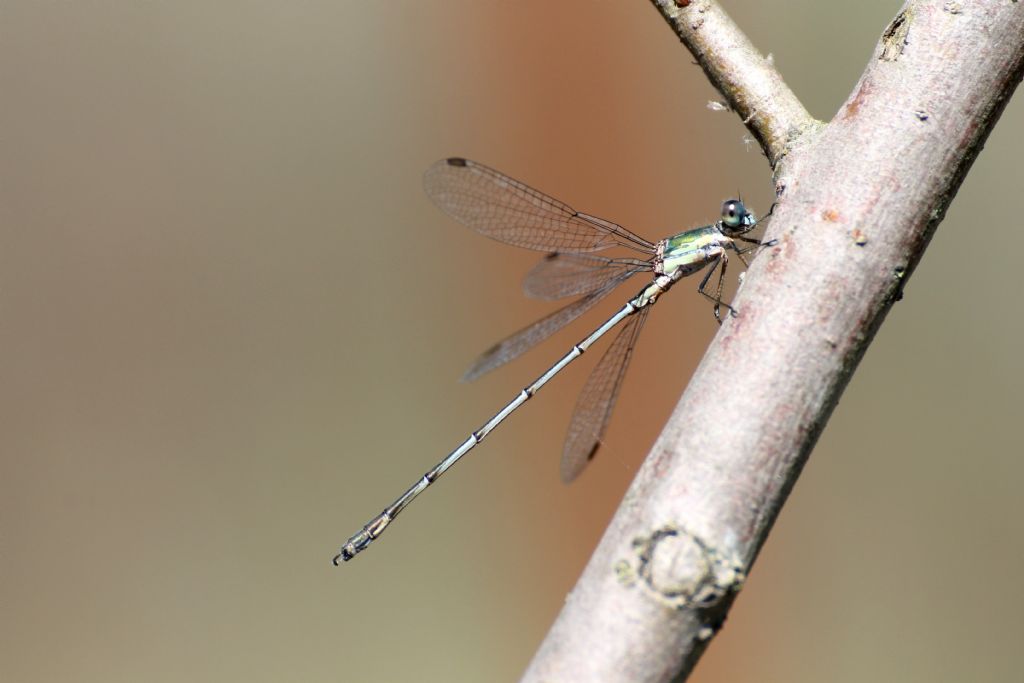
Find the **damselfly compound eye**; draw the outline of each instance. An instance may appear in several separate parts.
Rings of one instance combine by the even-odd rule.
[[[744,217],[747,212],[742,202],[738,200],[727,200],[722,207],[722,221],[727,227],[734,228],[739,227],[743,222]]]

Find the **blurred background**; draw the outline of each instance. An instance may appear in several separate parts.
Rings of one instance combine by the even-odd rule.
[[[7,0],[0,8],[0,551],[0,678],[6,681],[470,681],[515,679],[525,668],[717,328],[708,304],[684,285],[650,317],[601,455],[572,487],[560,485],[557,460],[573,403],[596,354],[565,373],[409,510],[378,545],[340,569],[329,562],[337,547],[632,292],[624,292],[546,345],[474,384],[457,383],[462,370],[488,345],[554,308],[521,296],[519,280],[539,257],[475,235],[435,210],[421,191],[421,174],[434,160],[456,154],[479,160],[653,240],[715,219],[721,200],[738,192],[763,213],[773,200],[769,168],[735,115],[706,107],[716,94],[649,2],[633,2],[64,2]],[[723,630],[698,666],[693,681],[943,681],[1011,679],[1024,641],[1024,512],[1019,417],[1023,393],[1016,250],[1024,110],[1018,94],[1000,121],[898,305],[892,310],[829,424]],[[828,121],[850,92],[900,2],[736,1],[726,7],[816,116]]]

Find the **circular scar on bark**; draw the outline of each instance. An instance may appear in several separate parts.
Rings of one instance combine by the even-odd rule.
[[[635,538],[632,545],[636,556],[631,561],[623,559],[615,564],[614,570],[620,583],[628,587],[640,584],[651,597],[675,609],[694,607],[705,608],[713,606],[729,593],[739,591],[745,578],[742,562],[732,555],[718,551],[698,536],[674,524],[667,524],[655,530],[649,535]]]

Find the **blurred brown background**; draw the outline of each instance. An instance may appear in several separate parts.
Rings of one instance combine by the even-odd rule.
[[[601,456],[576,484],[563,488],[556,473],[562,437],[586,368],[569,370],[408,512],[381,543],[339,570],[329,563],[339,544],[537,374],[622,297],[544,347],[473,385],[457,384],[460,373],[482,348],[553,308],[520,296],[519,280],[538,257],[483,239],[441,215],[422,194],[420,175],[438,157],[468,155],[653,239],[714,219],[721,199],[739,192],[762,213],[772,200],[770,171],[736,116],[707,109],[716,94],[648,2],[65,2],[9,0],[0,5],[0,530],[2,546],[0,677],[6,681],[281,681],[509,680],[525,668],[716,328],[708,305],[686,285],[651,316]],[[1018,673],[1024,631],[1022,462],[1018,421],[1023,397],[1017,244],[1024,111],[1018,94],[1007,110],[831,420],[727,624],[694,675],[694,681],[996,681]],[[729,1],[727,8],[818,118],[830,119],[854,84],[899,2],[824,3]]]

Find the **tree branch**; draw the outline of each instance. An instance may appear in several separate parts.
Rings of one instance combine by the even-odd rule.
[[[704,0],[685,2],[677,0],[651,0],[656,7],[705,72],[712,84],[721,92],[731,109],[738,113],[744,123],[759,142],[773,170],[791,146],[803,133],[822,125],[812,118],[769,60],[763,57],[739,28],[717,3]]]
[[[759,67],[711,52],[711,41],[722,41],[724,51],[752,52],[722,21],[714,3],[700,2],[672,10],[673,27],[685,24],[704,41],[699,52],[684,38],[709,73],[764,144],[770,160],[787,159],[776,180],[780,198],[765,236],[779,242],[756,257],[735,303],[740,316],[725,322],[640,471],[561,613],[524,676],[524,680],[660,681],[685,678],[722,622],[812,448],[871,339],[903,289],[945,211],[1024,72],[1024,5],[1008,0],[963,3],[917,0],[908,3],[884,32],[866,72],[834,119],[819,130],[808,129],[799,105],[772,106],[763,83],[782,83]],[[804,129],[800,146],[786,149],[787,131]]]

